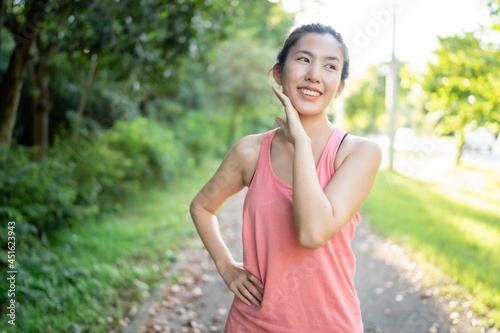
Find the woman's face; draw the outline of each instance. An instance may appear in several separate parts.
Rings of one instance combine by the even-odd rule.
[[[322,113],[328,106],[331,102],[333,98],[337,98],[341,93],[344,87],[345,81],[341,81],[341,76],[344,60],[340,44],[332,35],[328,34],[308,33],[300,38],[295,45],[291,47],[287,56],[284,67],[281,72],[276,65],[273,74],[275,79],[278,84],[282,85],[284,94],[288,96],[296,110],[302,115],[311,115]]]

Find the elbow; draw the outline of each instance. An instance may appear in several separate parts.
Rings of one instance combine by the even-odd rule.
[[[301,247],[311,250],[315,250],[320,248],[326,244],[331,237],[330,235],[331,231],[331,226],[334,225],[333,216],[326,214],[304,216],[295,218],[297,235],[298,242]]]
[[[315,250],[321,248],[341,229],[334,227],[336,224],[333,218],[329,218],[325,217],[318,220],[325,221],[329,221],[319,225],[313,226],[315,227],[310,226],[307,228],[302,227],[297,229],[298,239],[299,245],[307,249],[311,250]]]
[[[298,241],[300,246],[307,249],[311,250],[315,250],[320,248],[321,247],[326,244],[326,241],[325,241],[319,237],[315,237],[311,235],[304,235],[304,233],[300,234],[299,233]]]
[[[194,198],[190,204],[189,208],[189,212],[193,222],[196,226],[200,220],[205,218],[206,214],[210,214],[215,215],[215,212],[213,212],[205,206],[203,201],[200,201],[197,197],[195,198]]]
[[[197,202],[195,198],[190,204],[189,209],[190,214],[194,223],[195,219],[195,217],[198,211],[199,212],[201,208],[201,207]]]

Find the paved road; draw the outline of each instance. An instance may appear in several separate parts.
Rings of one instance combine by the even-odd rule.
[[[409,260],[402,248],[370,232],[366,222],[362,220],[359,224],[355,239],[352,244],[357,260],[355,283],[361,303],[365,332],[394,332],[403,333],[444,332],[461,333],[478,332],[480,323],[467,312],[467,303],[436,295],[439,288],[431,289],[420,286],[425,272]],[[194,246],[182,252],[182,260],[170,269],[165,283],[162,288],[153,293],[149,300],[138,311],[134,319],[123,332],[221,332],[233,297],[218,274],[206,251],[201,246],[201,241],[196,241]],[[241,260],[241,244],[240,240],[241,212],[244,195],[244,191],[225,204],[218,218],[223,227],[223,236],[237,260]],[[168,284],[168,278],[173,278],[176,283]],[[477,325],[475,329],[470,325],[472,320]],[[460,312],[454,310],[459,307],[464,309]],[[483,332],[494,332],[483,328]]]

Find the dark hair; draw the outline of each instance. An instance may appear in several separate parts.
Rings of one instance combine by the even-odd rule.
[[[341,45],[342,54],[344,58],[344,62],[341,75],[341,81],[346,80],[349,75],[349,58],[347,46],[342,37],[340,33],[339,33],[331,27],[318,23],[313,23],[311,24],[303,25],[293,30],[285,41],[278,55],[276,60],[278,65],[281,70],[284,68],[285,62],[290,49],[292,47],[305,35],[309,33],[328,34],[332,35]]]

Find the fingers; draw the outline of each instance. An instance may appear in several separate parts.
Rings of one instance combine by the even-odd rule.
[[[241,295],[245,297],[239,299],[243,300],[246,304],[251,305],[250,302],[256,306],[259,306],[261,301],[262,301],[262,295],[260,292],[251,281],[247,280],[240,286],[238,290]]]
[[[258,278],[251,274],[250,273],[249,280],[258,286],[262,289],[264,288],[262,287],[264,287],[262,283]]]
[[[286,124],[280,117],[276,117],[275,120],[278,126],[283,130],[285,129],[286,125]]]
[[[250,306],[252,305],[259,306],[261,301],[263,297],[261,292],[255,287],[258,286],[262,289],[263,285],[261,281],[254,276],[248,271],[240,271],[239,276],[234,279],[228,286],[231,291],[242,301],[246,304]]]
[[[293,107],[292,103],[288,97],[288,96],[281,92],[277,87],[273,85],[272,88],[278,98],[283,106],[285,107],[285,115],[286,113],[287,123],[291,118],[294,123],[297,118],[298,120],[298,114],[294,107]]]
[[[287,107],[290,102],[289,98],[283,93],[274,85],[273,84],[272,88],[274,92],[282,104],[283,106]]]

